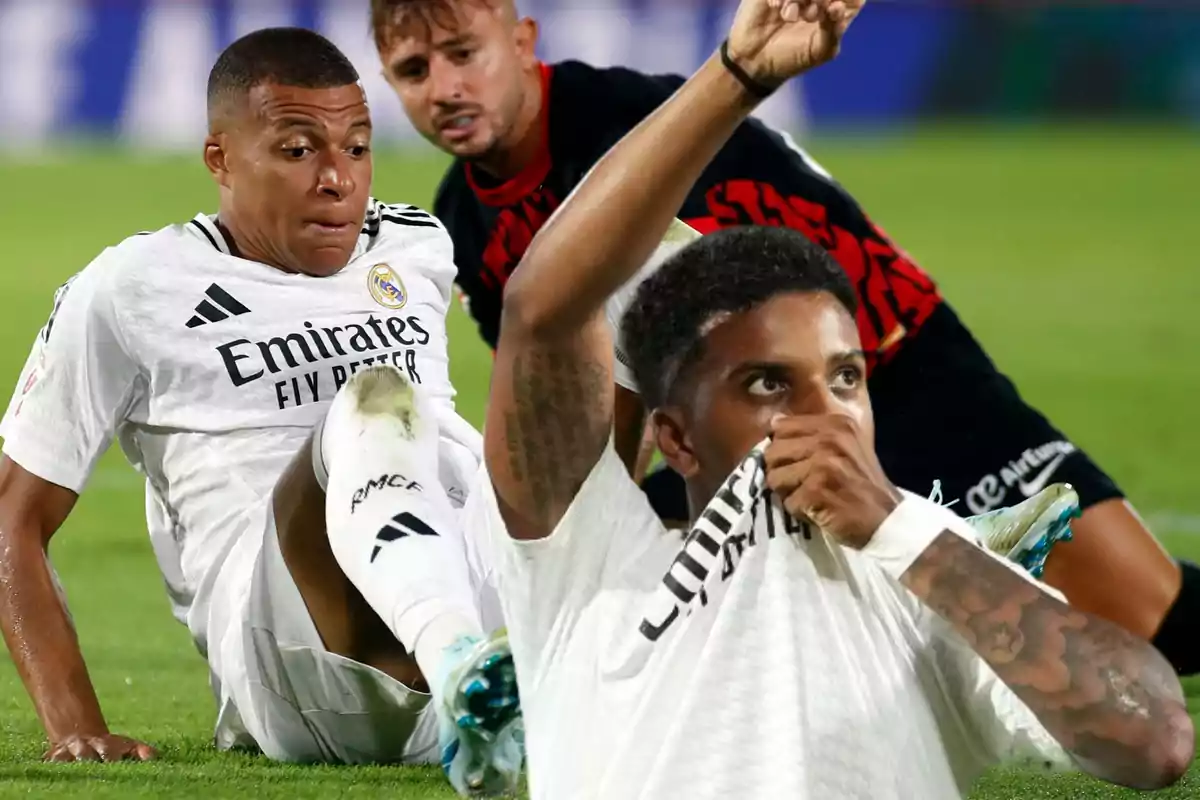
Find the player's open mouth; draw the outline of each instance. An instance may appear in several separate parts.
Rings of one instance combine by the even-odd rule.
[[[441,121],[438,126],[440,132],[446,140],[458,141],[468,138],[474,133],[477,116],[470,114],[460,114]]]

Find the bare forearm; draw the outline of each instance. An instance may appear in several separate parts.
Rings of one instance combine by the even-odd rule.
[[[551,336],[562,327],[576,327],[597,313],[611,294],[633,276],[653,251],[693,185],[707,165],[754,106],[754,100],[716,58],[711,59],[665,103],[610,150],[539,233],[507,286],[506,312],[513,310],[508,300],[517,300],[527,319]]]
[[[44,550],[27,536],[24,542],[5,542],[0,558],[0,618],[5,642],[51,742],[57,742],[72,734],[99,734],[108,730],[83,659],[72,623],[54,582]]]
[[[959,536],[946,531],[923,552],[901,578],[904,584],[932,609],[951,624],[1087,771],[1105,780],[1137,788],[1155,788],[1170,784],[1184,771],[1193,754],[1193,729],[1178,679],[1169,664],[1152,646],[1109,622],[1065,605]]]

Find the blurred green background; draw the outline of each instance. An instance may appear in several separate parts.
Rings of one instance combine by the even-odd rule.
[[[1003,370],[1013,377],[1030,401],[1044,410],[1116,477],[1174,551],[1200,558],[1200,511],[1194,461],[1200,446],[1200,329],[1193,323],[1200,287],[1190,237],[1200,156],[1191,133],[1167,127],[1012,127],[934,126],[884,139],[833,137],[812,142],[812,151],[916,259],[930,269]],[[140,482],[115,451],[103,461],[77,510],[51,549],[76,614],[83,646],[113,728],[161,744],[166,759],[158,765],[46,766],[37,764],[42,734],[11,664],[0,661],[0,795],[316,797],[331,793],[405,798],[448,797],[435,772],[426,770],[299,768],[215,753],[209,745],[214,714],[205,668],[182,627],[172,621],[145,533]],[[33,336],[49,312],[54,288],[104,247],[135,231],[186,219],[215,203],[215,192],[197,157],[153,157],[112,150],[68,151],[42,161],[0,160],[6,267],[1,271],[0,379],[14,383]],[[428,204],[444,160],[427,152],[384,152],[377,157],[377,195],[388,200]],[[480,423],[491,359],[457,308],[451,324],[452,373],[466,417]],[[998,773],[981,786],[977,798],[1066,798],[1119,796],[1081,778]],[[1200,797],[1200,778],[1192,777],[1164,797]]]
[[[803,133],[804,144],[939,282],[946,296],[1025,395],[1111,472],[1173,552],[1200,559],[1200,507],[1195,460],[1200,448],[1200,273],[1194,259],[1200,155],[1194,121],[1200,118],[1200,10],[1186,3],[1096,4],[894,2],[875,0],[839,62],[772,101],[764,116]],[[376,196],[428,206],[445,161],[411,139],[393,99],[382,93],[365,30],[365,0],[78,0],[0,0],[0,226],[4,233],[0,279],[0,388],[13,385],[35,333],[50,312],[53,290],[108,244],[215,208],[215,191],[199,160],[204,75],[220,46],[240,30],[288,22],[320,27],[358,62],[388,141],[377,150]],[[114,451],[104,459],[72,518],[52,547],[104,707],[115,730],[159,744],[165,758],[154,765],[41,765],[42,733],[11,662],[0,659],[0,796],[317,798],[327,796],[451,797],[435,769],[289,767],[211,749],[214,708],[204,665],[182,627],[173,622],[145,532],[141,482]],[[688,70],[720,37],[732,3],[601,2],[572,6],[545,1],[521,5],[542,15],[547,57],[577,56],[663,69]],[[466,417],[480,423],[491,359],[457,307],[451,318],[452,373]],[[1004,770],[982,781],[975,798],[1105,798],[1125,795],[1074,775],[1054,778]],[[1200,797],[1200,773],[1195,772],[1163,797]],[[63,145],[82,136],[93,145]]]

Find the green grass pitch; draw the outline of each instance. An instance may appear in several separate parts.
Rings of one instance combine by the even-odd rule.
[[[1200,170],[1194,132],[1138,128],[967,129],[931,128],[884,140],[822,140],[812,150],[917,260],[938,276],[945,293],[1024,393],[1112,472],[1175,553],[1200,558],[1200,497],[1196,490],[1196,453],[1200,452],[1200,329],[1195,318],[1200,278],[1195,262],[1195,186]],[[433,769],[297,767],[214,752],[210,740],[214,709],[204,666],[181,626],[172,621],[144,530],[141,483],[115,452],[108,454],[52,551],[76,616],[83,647],[112,729],[156,743],[164,756],[158,764],[40,765],[43,735],[9,659],[0,659],[0,796],[195,797],[315,798],[333,796],[384,797],[408,800],[452,797]],[[34,334],[50,310],[52,290],[102,248],[138,230],[154,228],[214,207],[215,193],[198,156],[167,159],[91,149],[53,154],[35,160],[0,159],[0,215],[4,231],[0,280],[0,382],[7,398]],[[1077,776],[1045,777],[999,770],[981,781],[973,798],[1121,798],[1126,794]],[[375,192],[384,199],[428,205],[443,161],[424,152],[379,154]],[[453,375],[466,415],[478,424],[485,399],[490,359],[457,309],[452,320]],[[1199,769],[1162,797],[1200,797]],[[1191,688],[1200,710],[1200,681]]]

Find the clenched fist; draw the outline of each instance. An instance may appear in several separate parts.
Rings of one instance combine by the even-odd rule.
[[[780,497],[786,510],[796,518],[810,521],[848,547],[860,549],[868,543],[883,522],[901,501],[902,496],[886,477],[872,447],[865,441],[856,420],[838,413],[806,416],[779,416],[772,422],[773,437],[765,452],[767,486]]]
[[[763,85],[778,85],[802,72],[827,62],[837,54],[842,38],[850,24],[863,7],[865,0],[741,0],[728,38],[728,53],[731,59],[752,78]]]

